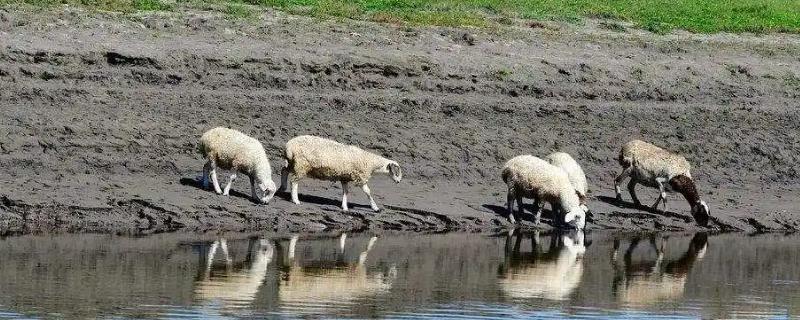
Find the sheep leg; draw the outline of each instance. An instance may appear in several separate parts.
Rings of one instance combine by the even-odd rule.
[[[666,239],[662,238],[659,239],[660,245],[657,244],[656,237],[655,235],[652,235],[650,239],[651,244],[652,246],[655,250],[657,254],[657,257],[654,265],[652,268],[651,272],[655,272],[659,270],[664,258],[664,246],[665,240]]]
[[[659,187],[660,192],[659,196],[656,201],[652,206],[652,210],[657,210],[658,206],[661,201],[664,201],[664,211],[666,211],[666,194],[665,189],[663,185],[663,181],[660,179],[656,179],[656,181]]]
[[[259,198],[256,191],[255,182],[255,178],[252,176],[248,177],[250,178],[251,194],[254,200],[258,202]]]
[[[340,252],[342,252],[343,253],[345,248],[347,235],[346,233],[342,233],[339,240],[339,246]]]
[[[215,240],[212,244],[211,248],[209,250],[206,263],[205,278],[208,278],[209,275],[212,267],[214,257],[216,253],[216,251],[219,245],[219,241]]]
[[[631,241],[625,253],[624,258],[624,264],[628,266],[630,266],[632,261],[632,254],[638,245],[642,238],[638,237],[634,237]]]
[[[212,164],[211,160],[208,160],[204,165],[203,169],[203,173],[201,181],[201,184],[204,189],[208,189],[209,187],[209,174],[212,168]]]
[[[216,171],[216,166],[215,168],[212,164],[212,170],[211,168],[210,174],[214,189],[217,194],[222,194],[222,191],[219,184]]]
[[[236,173],[232,173],[228,178],[227,184],[226,185],[223,191],[223,195],[228,197],[230,189],[233,183],[237,176],[237,174]]]
[[[551,209],[553,216],[553,221],[555,226],[563,226],[566,222],[564,218],[565,214],[562,209],[561,206],[555,203],[551,203]]]
[[[660,194],[659,196],[656,200],[655,203],[650,207],[654,210],[657,210],[658,206],[660,203],[662,199],[662,197]]]
[[[282,192],[285,191],[288,184],[289,171],[288,160],[281,171],[281,184],[278,190]]]
[[[541,217],[541,216],[543,209],[544,204],[540,201],[537,199],[534,203],[534,204],[536,211],[534,216],[534,220],[537,225],[539,224]]]
[[[617,260],[618,252],[620,245],[620,239],[615,237],[613,241],[613,247],[611,257],[612,262],[615,266]]]
[[[349,192],[349,190],[347,182],[342,182],[342,188],[343,192],[342,201],[342,210],[346,212],[348,211],[348,205],[347,196]]]
[[[513,191],[514,190],[510,188],[508,189],[507,198],[507,208],[508,218],[511,223],[516,223],[513,210],[513,204],[515,197]]]
[[[295,235],[291,237],[289,244],[288,256],[288,260],[293,260],[295,257],[295,251],[297,242],[299,238],[299,235]]]
[[[299,198],[298,195],[298,190],[299,182],[297,181],[293,181],[291,184],[291,198],[292,202],[298,205],[300,204]]]
[[[230,257],[227,245],[226,238],[225,240],[224,238],[220,240],[220,248],[222,249],[224,257],[226,264],[226,268],[229,272],[230,271],[232,267],[232,261]]]
[[[637,182],[632,179],[628,182],[627,188],[632,198],[633,203],[638,206],[642,204],[641,203],[638,198],[636,194],[635,188],[637,184]]]
[[[516,196],[516,200],[518,207],[519,216],[522,217],[524,216],[524,205],[523,198],[521,194],[517,194]]]
[[[359,266],[363,265],[366,260],[367,256],[367,255],[374,245],[377,240],[377,236],[374,236],[370,238],[370,239],[365,250],[359,255],[359,259],[358,264]]]
[[[622,181],[626,178],[630,176],[632,169],[630,166],[626,168],[615,178],[614,188],[615,188],[616,197],[617,201],[622,201],[622,197],[620,185]]]
[[[377,204],[376,203],[371,194],[371,191],[367,184],[364,184],[362,187],[363,192],[368,196],[372,210],[376,212],[380,212],[381,210]]]

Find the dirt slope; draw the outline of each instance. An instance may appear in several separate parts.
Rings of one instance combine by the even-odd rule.
[[[174,230],[247,230],[308,231],[330,229],[476,230],[502,227],[505,189],[498,172],[506,159],[519,154],[545,155],[554,150],[568,151],[582,164],[590,182],[594,216],[589,228],[696,229],[680,195],[670,196],[671,212],[666,214],[613,204],[612,177],[620,170],[614,159],[622,143],[637,137],[685,154],[715,218],[712,229],[757,231],[800,228],[800,213],[796,209],[800,190],[800,37],[787,35],[751,36],[675,34],[661,37],[635,31],[614,32],[588,26],[521,27],[498,31],[413,28],[354,22],[328,22],[274,13],[255,21],[230,21],[197,13],[144,16],[132,19],[67,10],[51,14],[0,13],[0,229],[4,233],[54,231],[141,233]],[[263,141],[277,173],[282,146],[293,135],[316,134],[359,145],[399,161],[404,166],[405,180],[397,186],[380,176],[371,185],[377,201],[388,208],[379,214],[370,213],[364,195],[354,192],[355,211],[346,215],[338,210],[340,187],[312,180],[301,185],[303,206],[294,206],[282,197],[263,207],[247,200],[247,179],[239,179],[233,188],[239,192],[227,198],[196,188],[203,162],[194,147],[201,132],[218,125],[237,128]],[[640,198],[655,200],[655,192],[641,188]]]

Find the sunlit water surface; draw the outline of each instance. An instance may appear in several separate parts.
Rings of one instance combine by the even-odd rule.
[[[800,236],[771,234],[751,236],[740,234],[619,234],[594,232],[587,234],[534,233],[397,235],[350,234],[343,236],[257,237],[236,236],[218,237],[172,234],[135,238],[99,235],[15,236],[0,240],[0,318],[301,318],[310,317],[351,318],[665,318],[794,318],[800,316]]]

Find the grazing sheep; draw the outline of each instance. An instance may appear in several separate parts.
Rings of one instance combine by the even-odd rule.
[[[205,272],[195,283],[194,296],[205,304],[212,305],[218,305],[228,313],[235,313],[239,305],[246,302],[250,303],[255,300],[260,288],[264,282],[268,271],[267,267],[273,259],[274,248],[271,241],[264,239],[249,239],[247,253],[243,266],[233,262],[229,253],[225,238],[214,242],[207,254]],[[222,249],[225,262],[224,275],[212,274],[211,270],[218,247]]]
[[[238,173],[246,174],[250,179],[252,197],[257,201],[268,203],[276,191],[269,160],[263,147],[259,141],[240,132],[229,128],[219,127],[207,131],[201,136],[198,148],[203,157],[207,159],[203,171],[202,184],[204,188],[208,188],[210,176],[215,191],[219,194],[228,195],[232,184]],[[216,173],[216,168],[220,168],[233,171],[229,177],[224,191],[220,188]],[[256,183],[263,194],[262,198],[257,196]]]
[[[684,157],[670,152],[651,144],[638,140],[633,140],[624,145],[619,154],[618,161],[624,170],[615,178],[615,189],[617,201],[622,200],[620,184],[627,177],[631,177],[627,187],[634,203],[641,205],[635,192],[635,185],[640,184],[660,190],[660,195],[652,206],[653,210],[658,208],[659,203],[663,201],[663,210],[667,211],[666,191],[674,191],[682,194],[690,205],[692,215],[699,225],[707,226],[710,216],[710,212],[708,206],[700,197],[690,173],[690,165]]]
[[[397,274],[396,266],[391,266],[384,272],[377,272],[367,268],[366,261],[369,253],[375,245],[377,240],[376,235],[369,238],[364,249],[360,252],[356,261],[346,258],[343,246],[346,236],[339,237],[339,258],[335,261],[327,261],[318,257],[309,257],[302,262],[295,254],[298,236],[293,236],[290,241],[287,256],[281,270],[284,270],[278,286],[279,291],[277,295],[282,303],[287,304],[317,302],[326,302],[331,305],[339,305],[357,300],[364,297],[373,297],[380,294],[388,293]],[[307,250],[299,250],[298,252],[311,252]]]
[[[510,232],[506,239],[506,260],[500,267],[501,278],[499,284],[503,292],[510,297],[519,299],[542,298],[550,300],[566,300],[580,284],[583,272],[583,264],[582,257],[586,251],[583,231],[578,230],[569,235],[551,234],[549,249],[545,253],[540,244],[538,230],[531,237],[531,252],[519,252],[524,235],[518,234],[515,241],[513,231]],[[510,243],[514,242],[513,249]]]
[[[348,212],[348,188],[351,183],[360,186],[369,199],[371,208],[377,212],[381,210],[373,199],[367,183],[373,173],[386,173],[398,184],[402,178],[402,171],[398,163],[354,146],[340,143],[329,139],[307,135],[293,138],[287,142],[285,153],[285,165],[282,171],[281,191],[285,190],[290,172],[292,174],[291,189],[291,199],[295,204],[299,204],[298,191],[298,185],[300,180],[306,177],[322,180],[335,181],[341,182],[343,191],[342,202],[342,209]]]
[[[588,212],[587,199],[588,186],[585,174],[581,167],[569,154],[562,152],[553,152],[545,158],[549,163],[560,168],[566,172],[570,181],[575,188],[580,200],[581,205],[584,211]]]
[[[558,211],[566,212],[563,221],[567,222],[575,220],[575,226],[579,229],[583,229],[585,225],[585,211],[581,208],[578,196],[565,171],[541,159],[531,155],[522,155],[511,159],[505,165],[502,171],[502,179],[508,185],[507,202],[507,207],[509,218],[513,223],[515,219],[513,212],[513,202],[516,198],[520,216],[524,213],[522,197],[531,198],[550,203],[555,214]],[[542,205],[538,203],[535,215],[535,223],[538,224],[541,216]]]
[[[643,306],[677,300],[683,298],[688,275],[695,263],[702,260],[708,247],[707,234],[703,233],[696,233],[692,238],[686,252],[677,259],[664,259],[664,246],[666,242],[662,237],[660,244],[656,244],[656,236],[652,236],[650,241],[656,252],[656,259],[652,261],[635,261],[632,257],[633,252],[641,240],[639,237],[634,237],[625,252],[622,267],[617,259],[617,252],[620,246],[620,241],[615,238],[612,256],[612,264],[615,274],[612,286],[612,291],[619,301],[626,305]]]

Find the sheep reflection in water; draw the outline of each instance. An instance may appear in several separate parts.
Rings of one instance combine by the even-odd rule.
[[[500,269],[500,286],[507,296],[517,299],[532,298],[542,298],[552,300],[565,300],[577,288],[580,283],[583,272],[583,263],[582,258],[585,252],[584,235],[582,230],[573,231],[568,234],[553,233],[550,237],[549,249],[545,252],[540,243],[539,232],[535,231],[531,236],[531,250],[527,252],[521,252],[521,246],[524,235],[519,233],[515,237],[513,229],[506,238],[506,258]]]
[[[687,251],[679,258],[665,261],[664,248],[667,242],[666,238],[655,235],[650,236],[651,247],[655,250],[656,255],[655,259],[634,262],[632,257],[635,249],[641,241],[641,237],[633,237],[625,252],[621,266],[618,257],[618,251],[620,247],[620,239],[615,239],[611,259],[615,274],[613,284],[613,291],[618,301],[628,305],[638,306],[654,304],[661,301],[673,301],[683,297],[688,275],[696,261],[702,260],[706,252],[707,246],[707,233],[696,233],[691,240]]]
[[[247,256],[243,264],[235,266],[231,258],[226,239],[220,239],[213,242],[207,252],[204,270],[195,285],[194,292],[196,299],[209,303],[216,303],[221,302],[223,309],[249,305],[253,301],[267,274],[267,268],[273,259],[274,247],[271,241],[263,239],[248,239],[248,247]],[[212,270],[218,250],[222,250],[222,255],[225,265],[225,273],[212,275]]]
[[[346,238],[343,234],[339,241],[339,259],[332,263],[328,261],[317,261],[301,262],[294,252],[298,240],[296,236],[290,240],[287,254],[286,265],[284,265],[279,287],[280,300],[283,304],[294,303],[306,304],[310,302],[324,303],[329,302],[351,302],[359,298],[388,292],[397,273],[396,267],[392,266],[385,272],[370,272],[365,264],[368,254],[376,244],[377,237],[371,237],[356,261],[345,261],[344,252]]]

